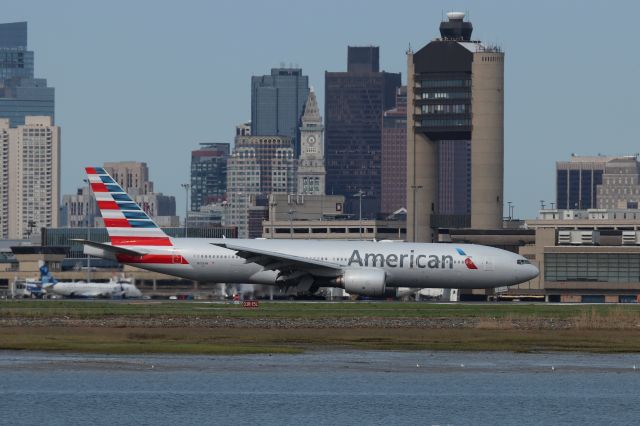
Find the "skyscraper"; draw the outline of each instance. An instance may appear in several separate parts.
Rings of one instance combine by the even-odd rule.
[[[10,118],[10,128],[25,124],[25,116],[48,116],[54,119],[54,89],[47,86],[46,79],[34,79],[34,52],[27,49],[27,22],[22,22],[0,24],[0,118]]]
[[[170,195],[165,195],[160,192],[155,192],[153,182],[149,180],[149,168],[145,162],[127,161],[121,161],[119,162],[108,162],[104,163],[103,167],[124,190],[159,226],[177,226],[178,222],[178,218],[176,215],[176,206],[175,197]]]
[[[302,117],[302,126],[300,130],[301,140],[301,151],[299,160],[297,173],[298,179],[297,189],[298,193],[304,194],[325,195],[325,189],[324,143],[324,129],[316,99],[315,92],[311,91],[308,97],[303,116]]]
[[[293,145],[291,138],[282,136],[236,136],[234,150],[229,158],[227,166],[227,209],[224,225],[238,226],[238,237],[243,238],[249,237],[249,208],[257,205],[260,198],[264,200],[272,193],[295,193],[295,176],[296,162]]]
[[[24,238],[44,227],[57,227],[60,201],[60,128],[53,125],[51,117],[43,116],[26,116],[25,124],[8,130],[9,136],[9,144],[8,181],[9,193],[8,198],[9,238],[14,239]],[[3,119],[3,124],[6,128],[7,121]]]
[[[299,152],[299,133],[300,121],[309,91],[308,76],[303,75],[300,68],[273,68],[270,75],[253,76],[251,80],[251,134],[258,136],[286,136],[292,138],[297,156]]]
[[[201,143],[201,148],[191,152],[191,211],[199,211],[201,206],[217,202],[224,200],[227,187],[227,162],[230,151],[230,145],[227,143]]]
[[[0,119],[0,239],[7,239],[9,234],[9,160],[9,149],[10,145],[9,132],[10,127],[8,119]]]
[[[100,216],[95,197],[89,186],[79,188],[75,194],[65,194],[62,198],[62,203],[64,214],[60,221],[61,227],[92,227],[96,226],[96,218]]]
[[[407,181],[408,239],[419,241],[434,241],[437,228],[467,227],[480,228],[498,228],[502,227],[503,201],[503,124],[504,54],[499,48],[471,40],[472,24],[464,20],[464,13],[452,12],[447,14],[448,20],[440,24],[441,38],[432,41],[415,53],[408,52],[408,77],[407,104],[410,112],[407,116]]]
[[[608,162],[616,159],[616,157],[596,156],[582,156],[572,155],[569,161],[556,162],[556,207],[559,209],[584,209],[597,208],[598,202],[598,197],[597,186],[603,183],[603,175],[605,171],[605,167]]]
[[[247,122],[236,125],[236,136],[250,136],[251,134],[251,122]]]
[[[407,155],[406,150],[407,126],[406,122],[407,116],[406,100],[407,92],[405,85],[396,90],[396,107],[390,110],[385,111],[382,118],[382,137],[381,141],[382,147],[381,192],[381,212],[392,213],[401,208],[406,208],[406,173]]]
[[[359,202],[362,201],[362,217],[374,217],[381,209],[381,132],[383,112],[395,106],[395,91],[401,84],[401,73],[379,72],[379,47],[353,47],[349,46],[347,72],[325,72],[325,147],[326,193],[347,196],[345,208],[346,212],[352,214],[359,214]],[[364,198],[357,199],[352,196],[360,191],[364,192]]]
[[[149,179],[149,171],[147,163],[134,161],[121,161],[119,162],[108,162],[104,163],[104,168],[123,189],[126,192],[131,196],[153,193],[153,183]]]
[[[636,155],[624,156],[581,156],[572,154],[570,161],[556,162],[556,209],[636,209],[640,200],[640,164]]]
[[[597,208],[602,209],[638,209],[640,202],[640,164],[636,155],[612,159],[612,160],[606,163],[604,173],[602,176],[602,182],[597,188]]]

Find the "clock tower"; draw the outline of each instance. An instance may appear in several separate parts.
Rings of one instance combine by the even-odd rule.
[[[300,157],[298,163],[298,193],[304,194],[325,195],[325,180],[324,151],[324,130],[316,99],[315,92],[311,90],[308,96],[303,115],[301,119],[302,125],[300,129],[300,136],[301,146]]]

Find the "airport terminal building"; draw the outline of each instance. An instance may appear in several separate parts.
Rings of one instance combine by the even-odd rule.
[[[615,210],[592,209],[588,210],[542,210],[536,220],[527,221],[527,225],[535,231],[535,244],[522,247],[519,253],[538,264],[541,273],[533,287],[543,288],[545,296],[551,301],[572,302],[636,302],[640,293],[640,210]]]

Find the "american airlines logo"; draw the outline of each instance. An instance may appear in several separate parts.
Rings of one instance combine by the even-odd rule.
[[[356,248],[352,253],[349,259],[348,266],[357,265],[361,267],[379,267],[402,268],[406,267],[411,268],[444,269],[448,268],[453,269],[454,260],[452,255],[430,255],[420,254],[416,255],[412,249],[409,254],[389,254],[385,255],[381,253],[367,253],[361,254]],[[459,254],[463,256],[467,256],[464,261],[465,264],[468,269],[478,269],[470,257],[465,254],[461,249],[456,249]]]
[[[463,256],[468,256],[465,258],[464,262],[467,268],[469,269],[473,269],[477,270],[478,269],[477,267],[472,260],[471,257],[466,255],[466,254],[462,249],[458,248],[456,248],[457,253]]]

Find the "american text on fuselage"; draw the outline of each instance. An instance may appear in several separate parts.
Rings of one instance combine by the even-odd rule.
[[[417,254],[412,250],[407,254],[389,254],[385,255],[381,253],[370,253],[366,252],[362,254],[357,249],[352,252],[348,262],[348,266],[357,265],[361,267],[379,267],[402,268],[406,267],[411,268],[445,269],[446,268],[453,269],[453,256],[449,255],[435,255]]]

